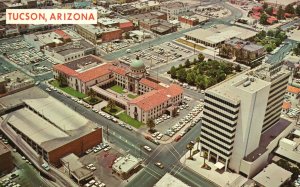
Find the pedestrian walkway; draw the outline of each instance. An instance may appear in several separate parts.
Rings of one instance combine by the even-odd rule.
[[[204,157],[200,156],[200,152],[196,154],[193,156],[194,160],[191,160],[187,158],[190,156],[190,152],[188,151],[180,160],[181,163],[190,169],[194,172],[204,177],[208,180],[217,185],[223,187],[239,187],[243,185],[248,179],[238,174],[225,171],[222,173],[216,171],[217,168],[214,163],[210,162],[206,159],[205,158],[205,163],[212,168],[209,170],[200,167],[202,167],[204,163]],[[196,146],[192,151],[196,150]]]

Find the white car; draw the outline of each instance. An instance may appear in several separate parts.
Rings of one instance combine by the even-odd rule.
[[[145,146],[142,147],[149,152],[153,151],[152,150],[150,147],[145,145]]]

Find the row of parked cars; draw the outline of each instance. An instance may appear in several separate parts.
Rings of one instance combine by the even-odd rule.
[[[96,146],[91,149],[89,149],[84,153],[88,154],[92,152],[96,153],[102,150],[107,151],[108,151],[112,148],[106,143],[100,143],[100,144]]]
[[[161,117],[154,120],[155,125],[157,125],[162,122],[168,119],[170,119],[170,115],[165,114],[164,113]]]
[[[13,180],[18,178],[19,176],[18,174],[14,173],[12,174],[7,178],[4,179],[0,181],[0,186],[11,187],[20,187],[22,186],[15,181],[13,181]]]
[[[191,125],[189,126],[193,127],[201,118],[202,117],[198,115],[203,109],[203,104],[201,103],[197,105],[191,110],[191,111],[188,115],[183,118],[177,123],[166,131],[165,134],[171,137],[173,137],[174,136],[176,132],[180,131],[187,123],[191,122]],[[181,137],[184,136],[187,131],[185,130],[186,131],[182,131],[179,136]]]
[[[100,181],[98,181],[94,179],[91,180],[83,186],[86,187],[105,187],[106,185],[106,184]]]

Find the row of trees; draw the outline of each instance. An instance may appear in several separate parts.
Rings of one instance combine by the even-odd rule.
[[[285,18],[285,13],[291,14],[294,15],[300,16],[300,5],[296,5],[298,6],[295,8],[291,4],[286,6],[283,10],[283,8],[284,7],[280,6],[279,7],[276,11],[272,6],[268,6],[268,4],[266,3],[264,3],[262,12],[261,12],[262,14],[260,18],[260,23],[265,25],[268,24],[267,19],[268,19],[268,15],[271,16],[276,16],[278,20],[286,19]],[[275,12],[276,12],[276,14],[272,14]]]
[[[234,70],[233,65],[228,63],[216,61],[217,60],[212,60],[204,61],[204,59],[201,54],[200,58],[196,59],[192,62],[191,63],[188,59],[185,63],[185,65],[180,65],[176,69],[173,65],[169,72],[171,76],[171,78],[179,80],[180,82],[187,83],[190,85],[195,86],[201,89],[205,89],[213,85],[226,79],[227,75],[231,74]],[[239,65],[236,69],[240,71],[240,67]]]
[[[293,49],[294,54],[298,56],[300,55],[300,43],[296,44],[298,45]]]
[[[287,35],[282,30],[278,29],[274,30],[269,30],[268,32],[264,31],[260,31],[256,36],[254,39],[255,42],[260,44],[264,46],[265,46],[266,51],[269,53],[275,49],[277,47],[281,45],[283,41],[287,38]]]

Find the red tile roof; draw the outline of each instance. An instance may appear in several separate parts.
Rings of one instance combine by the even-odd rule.
[[[126,72],[126,69],[119,67],[116,66],[112,66],[111,65],[110,70],[118,74],[125,76]]]
[[[66,40],[71,38],[70,37],[70,36],[62,30],[58,29],[59,30],[55,30],[54,32],[62,37],[64,37],[62,38]]]
[[[256,6],[252,8],[252,11],[257,12],[263,9],[263,8],[259,6]]]
[[[79,74],[78,74],[77,78],[81,80],[83,82],[88,82],[104,75],[111,73],[110,68],[113,65],[111,64],[105,64],[98,67],[94,68],[93,68],[84,72],[83,72]]]
[[[157,106],[166,102],[171,98],[179,95],[183,93],[183,89],[179,86],[174,84],[171,84],[168,88],[157,90],[153,90],[138,97],[130,101],[129,100],[129,104],[135,104],[143,110],[146,111],[148,111],[152,109]]]
[[[132,27],[133,25],[133,23],[129,21],[130,22],[120,23],[119,22],[119,27],[120,29],[125,28]]]
[[[291,107],[291,103],[289,102],[283,102],[282,109],[290,109]]]
[[[157,89],[163,89],[164,87],[156,83],[145,78],[143,78],[138,82],[140,83],[151,88],[159,90]]]
[[[295,87],[291,86],[288,86],[287,89],[288,92],[298,94],[300,93],[300,88]]]
[[[273,24],[273,23],[278,21],[278,19],[276,17],[272,16],[270,16],[267,20],[267,21],[269,24]]]
[[[78,73],[74,70],[62,64],[57,64],[59,65],[54,65],[53,68],[55,70],[63,73],[70,76],[76,76]]]

